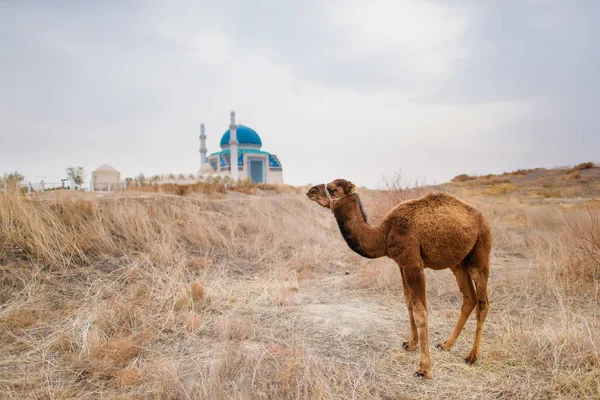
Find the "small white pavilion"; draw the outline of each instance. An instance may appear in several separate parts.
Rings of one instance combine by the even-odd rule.
[[[92,172],[91,189],[93,191],[110,191],[117,190],[121,185],[121,176],[120,172],[113,167],[107,164],[104,164]]]

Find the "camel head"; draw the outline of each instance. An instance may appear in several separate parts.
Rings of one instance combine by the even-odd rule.
[[[329,183],[312,186],[306,194],[309,199],[316,202],[323,207],[327,208],[331,208],[331,204],[337,200],[348,196],[354,193],[355,185],[351,182],[344,179],[337,179]]]

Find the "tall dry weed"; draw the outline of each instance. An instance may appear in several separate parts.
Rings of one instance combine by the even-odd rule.
[[[598,367],[600,363],[600,337],[594,333],[600,329],[600,213],[597,209],[588,208],[583,210],[568,210],[549,215],[547,220],[540,228],[538,215],[538,229],[534,230],[528,241],[533,257],[533,266],[529,276],[536,290],[532,301],[554,312],[550,314],[544,324],[547,328],[529,337],[528,344],[531,349],[536,349],[541,361],[547,364],[556,374],[556,384],[562,392],[575,396],[588,397],[600,394],[600,389],[594,382],[599,378]],[[581,378],[575,385],[574,376],[579,374]]]
[[[585,209],[563,212],[553,217],[548,217],[552,222],[546,222],[546,229],[540,230],[531,237],[531,246],[539,263],[547,268],[543,270],[547,289],[554,291],[563,291],[570,296],[576,296],[586,293],[590,293],[589,288],[597,288],[600,280],[600,211],[589,207]]]
[[[432,191],[432,189],[425,186],[423,181],[408,182],[401,172],[397,172],[391,176],[382,178],[382,190],[370,192],[365,198],[367,202],[366,207],[371,218],[376,222],[380,221],[387,213],[390,210],[398,204],[404,201],[420,197]]]

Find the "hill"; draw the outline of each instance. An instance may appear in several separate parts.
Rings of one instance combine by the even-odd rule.
[[[566,167],[550,169],[540,168],[525,170],[519,170],[498,175],[471,176],[464,174],[456,176],[450,183],[441,186],[448,190],[468,194],[501,195],[508,194],[532,199],[539,198],[590,198],[599,197],[600,189],[600,166],[590,162],[586,162],[573,167]]]

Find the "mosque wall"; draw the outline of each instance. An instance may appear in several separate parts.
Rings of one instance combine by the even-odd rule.
[[[279,171],[273,171],[269,170],[267,173],[267,183],[278,184],[282,184],[284,183],[283,178],[283,174],[281,170]]]

